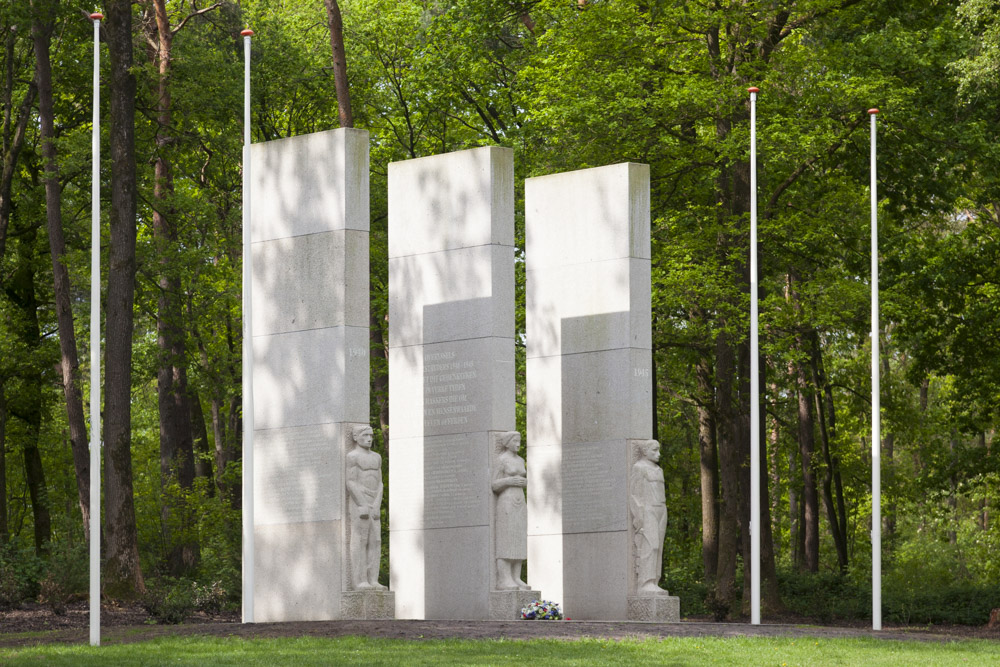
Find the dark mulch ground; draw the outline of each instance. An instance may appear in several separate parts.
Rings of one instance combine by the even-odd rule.
[[[906,627],[892,626],[875,633],[866,625],[845,626],[813,625],[806,619],[785,618],[757,626],[737,623],[715,623],[702,619],[688,619],[678,624],[584,621],[538,622],[518,621],[340,621],[240,624],[238,612],[209,617],[200,613],[193,615],[183,625],[155,625],[143,608],[103,605],[102,610],[102,644],[134,642],[169,636],[206,635],[224,637],[330,637],[357,636],[417,640],[451,638],[479,639],[492,638],[518,639],[551,638],[568,640],[590,637],[621,639],[704,636],[732,637],[749,636],[821,637],[826,638],[862,637],[925,641],[949,641],[974,638],[1000,640],[1000,628],[957,626]],[[89,617],[86,601],[69,605],[64,615],[55,615],[46,607],[29,603],[16,610],[0,611],[0,648],[59,643],[86,643],[89,638]]]

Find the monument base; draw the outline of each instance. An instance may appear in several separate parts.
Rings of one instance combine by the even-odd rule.
[[[680,622],[679,609],[679,597],[662,595],[650,595],[628,596],[627,601],[627,618],[631,621],[643,621],[667,623],[676,623]]]
[[[521,609],[531,603],[542,598],[540,591],[530,590],[515,590],[491,591],[489,595],[490,611],[490,620],[516,620],[521,619]]]
[[[393,619],[395,610],[395,595],[392,591],[367,590],[365,591],[345,591],[342,596],[341,618],[346,619],[373,620],[380,620]]]

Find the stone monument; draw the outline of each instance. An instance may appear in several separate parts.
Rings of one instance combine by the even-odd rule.
[[[392,593],[371,590],[384,600],[359,605],[344,598],[350,582],[347,552],[350,534],[346,519],[345,454],[355,445],[352,430],[369,422],[369,221],[368,132],[342,129],[251,145],[251,236],[253,260],[254,503],[255,615],[256,622],[332,619],[392,615]]]
[[[656,440],[630,441],[636,462],[631,466],[629,476],[629,503],[632,539],[631,543],[633,567],[628,600],[628,618],[634,620],[650,620],[664,622],[679,622],[679,598],[672,596],[658,585],[663,569],[663,549],[667,519],[663,470],[659,467],[660,447]]]
[[[628,163],[527,179],[525,183],[526,249],[528,549],[530,586],[542,589],[551,600],[562,601],[564,614],[575,619],[631,619],[629,599],[636,591],[633,528],[629,514],[632,440],[647,440],[652,436],[649,166]]]
[[[396,596],[396,618],[489,620],[491,583],[497,570],[491,554],[492,501],[490,462],[494,433],[514,430],[514,179],[511,149],[487,147],[389,164],[389,243],[390,495],[390,585]]]
[[[491,488],[494,498],[492,505],[492,558],[494,569],[490,597],[490,619],[503,620],[520,617],[520,610],[533,601],[541,598],[540,591],[532,590],[521,578],[522,567],[527,557],[527,510],[524,491],[527,485],[525,461],[518,453],[521,441],[520,433],[516,431],[493,433],[493,456],[491,460]]]

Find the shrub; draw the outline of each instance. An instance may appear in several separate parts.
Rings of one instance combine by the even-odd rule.
[[[73,599],[86,593],[89,585],[89,562],[86,542],[79,542],[72,544],[66,541],[52,543],[45,576],[40,585],[39,601],[49,605],[55,614],[62,615],[65,611],[66,603]]]
[[[205,586],[201,586],[196,582],[192,582],[192,591],[194,607],[198,610],[210,614],[218,614],[225,608],[228,596],[227,591],[223,587],[221,581],[217,581]]]
[[[167,577],[163,577],[148,586],[147,591],[141,602],[143,607],[157,623],[168,624],[180,624],[195,610],[195,598],[193,582]]]
[[[8,544],[0,546],[0,607],[12,607],[27,599],[32,599],[38,596],[44,566],[43,561],[37,557],[32,547],[24,542],[14,538]]]

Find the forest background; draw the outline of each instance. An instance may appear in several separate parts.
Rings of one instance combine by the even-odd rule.
[[[388,457],[386,178],[388,162],[484,145],[505,145],[515,152],[517,211],[518,427],[524,433],[524,291],[523,178],[632,160],[651,166],[655,437],[661,441],[670,515],[665,551],[664,587],[681,596],[683,613],[738,618],[749,606],[749,118],[748,85],[758,88],[760,301],[764,619],[790,612],[823,619],[870,619],[871,511],[868,107],[879,107],[879,169],[884,601],[888,621],[983,623],[1000,603],[1000,467],[994,441],[1000,409],[1000,3],[995,0],[451,0],[107,0],[102,10],[102,293],[104,297],[104,594],[109,598],[205,607],[238,606],[240,590],[242,28],[253,28],[252,133],[254,143],[350,125],[371,135],[371,414],[379,449]],[[85,593],[88,500],[89,256],[92,6],[76,1],[0,0],[0,104],[3,112],[0,187],[0,606],[36,598],[57,608]]]

